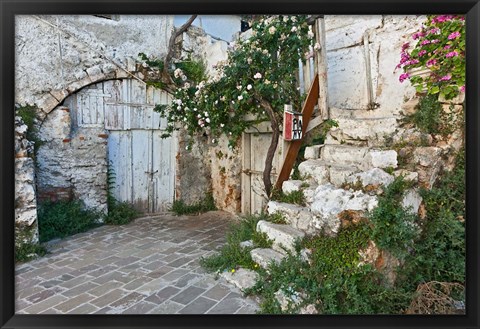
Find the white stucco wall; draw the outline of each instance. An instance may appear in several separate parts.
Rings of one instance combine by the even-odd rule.
[[[421,26],[424,16],[383,16],[379,15],[365,16],[350,16],[328,15],[325,19],[328,73],[328,90],[329,104],[334,116],[340,114],[345,115],[345,110],[353,110],[349,115],[368,118],[379,117],[388,117],[398,114],[404,101],[414,96],[415,90],[408,82],[400,83],[398,78],[402,70],[394,70],[400,59],[401,46],[406,42],[408,37]],[[379,107],[371,112],[367,110],[369,99],[367,82],[369,76],[373,92],[373,102],[378,103]],[[368,45],[371,70],[367,73],[365,40],[368,40]]]

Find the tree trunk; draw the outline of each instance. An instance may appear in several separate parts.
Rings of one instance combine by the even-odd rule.
[[[273,132],[271,141],[267,153],[265,161],[265,165],[263,173],[263,181],[267,197],[270,197],[272,190],[271,173],[273,166],[273,160],[278,144],[278,140],[280,135],[279,122],[280,121],[278,116],[269,102],[261,98],[260,102],[261,106],[265,109],[270,119],[271,127]]]

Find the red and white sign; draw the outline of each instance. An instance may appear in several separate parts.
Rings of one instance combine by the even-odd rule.
[[[283,136],[286,141],[301,140],[302,138],[303,117],[301,113],[295,112],[292,110],[291,105],[285,105],[283,125]]]

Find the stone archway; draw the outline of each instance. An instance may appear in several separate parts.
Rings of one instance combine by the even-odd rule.
[[[172,137],[163,141],[160,137],[167,124],[152,110],[157,103],[168,103],[169,95],[142,82],[132,79],[104,81],[92,84],[65,98],[62,105],[58,106],[47,115],[40,128],[39,135],[43,142],[37,154],[37,182],[39,199],[81,199],[87,207],[107,212],[107,169],[110,164],[115,174],[115,186],[112,191],[118,200],[133,203],[138,210],[149,213],[164,211],[173,200],[174,192],[174,143]]]

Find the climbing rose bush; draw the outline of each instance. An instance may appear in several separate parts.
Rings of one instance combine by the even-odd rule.
[[[426,87],[428,94],[443,94],[446,99],[452,99],[460,93],[465,93],[465,20],[464,16],[454,15],[436,15],[428,17],[421,30],[412,35],[412,42],[407,42],[402,46],[401,55],[401,59],[397,67],[403,69],[404,73],[400,75],[399,79],[401,83],[408,79],[414,85],[419,93]],[[419,68],[428,69],[429,72],[427,76],[418,76],[411,73],[413,69]]]
[[[312,56],[314,35],[304,16],[287,16],[278,15],[263,18],[251,24],[251,36],[247,39],[242,39],[230,44],[227,60],[217,64],[214,74],[196,84],[180,69],[174,72],[180,83],[170,106],[157,106],[156,108],[168,121],[167,129],[164,137],[170,136],[174,131],[183,127],[192,136],[206,133],[210,138],[210,142],[216,143],[220,134],[225,134],[229,139],[229,145],[232,149],[244,130],[258,122],[271,120],[262,104],[269,103],[281,120],[283,114],[284,104],[293,104],[296,109],[300,109],[301,99],[297,86],[295,73],[299,60],[305,61],[306,57]]]

